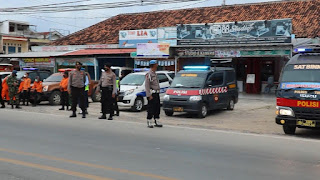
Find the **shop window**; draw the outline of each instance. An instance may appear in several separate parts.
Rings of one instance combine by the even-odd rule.
[[[19,24],[17,26],[17,30],[20,31],[24,31],[24,26]]]
[[[18,53],[21,53],[22,52],[22,48],[20,47],[18,47]]]
[[[11,23],[9,23],[9,32],[15,32],[15,24]]]
[[[212,75],[210,79],[212,82],[212,86],[218,86],[223,84],[223,72],[219,73],[216,73]]]
[[[11,54],[16,53],[16,47],[14,46],[9,46],[8,49],[8,53]]]

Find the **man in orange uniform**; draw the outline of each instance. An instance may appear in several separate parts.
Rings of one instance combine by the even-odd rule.
[[[29,105],[30,93],[31,83],[31,79],[29,77],[29,73],[26,73],[23,78],[23,84],[22,99],[23,105],[25,105],[25,101],[27,101],[26,103],[27,107]]]
[[[7,80],[9,76],[8,76],[4,78],[2,82],[2,89],[1,96],[9,103],[10,100],[9,95],[9,88],[7,82]]]
[[[40,99],[40,95],[42,92],[43,87],[42,85],[42,81],[40,81],[40,77],[38,75],[35,79],[35,81],[31,89],[31,91],[33,98],[33,104],[34,108],[36,106],[39,99]]]
[[[59,110],[65,110],[65,105],[66,107],[66,109],[69,110],[69,101],[68,84],[69,79],[68,77],[68,73],[69,72],[65,71],[63,77],[63,78],[60,83],[61,98],[62,106]]]

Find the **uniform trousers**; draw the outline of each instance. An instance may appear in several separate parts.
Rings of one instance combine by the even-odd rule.
[[[101,100],[102,108],[102,112],[105,116],[105,114],[110,114],[112,116],[114,113],[113,106],[114,98],[113,100],[112,95],[113,87],[111,86],[107,87],[101,87],[102,92],[101,93]]]
[[[148,99],[147,114],[147,119],[153,119],[151,118],[158,119],[160,118],[160,98],[159,93],[153,93],[152,95],[153,99],[151,100]]]
[[[63,109],[66,105],[67,109],[69,106],[69,96],[68,91],[62,91],[61,94],[61,102]]]
[[[85,89],[84,87],[80,88],[75,87],[71,87],[72,104],[71,109],[74,112],[76,112],[76,108],[79,101],[79,107],[81,108],[82,112],[85,112],[85,108],[84,101],[85,103],[84,93]]]

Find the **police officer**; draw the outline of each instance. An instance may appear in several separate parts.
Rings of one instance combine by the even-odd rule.
[[[1,79],[0,84],[0,99],[1,107],[0,108],[5,108],[5,106],[3,98],[1,93],[2,91],[2,75],[0,75],[0,81]]]
[[[113,104],[116,93],[117,88],[116,87],[116,75],[112,72],[110,64],[105,64],[105,70],[102,74],[97,88],[97,92],[99,92],[101,89],[101,94],[102,112],[102,116],[98,118],[101,119],[106,119],[106,114],[108,113],[110,114],[108,120],[113,120],[113,116],[114,112],[113,108]]]
[[[15,69],[9,77],[8,76],[7,82],[9,89],[9,93],[10,103],[12,107],[12,109],[14,108],[14,104],[15,104],[17,109],[21,109],[21,107],[19,107],[19,95],[18,91],[19,87],[19,80],[18,82],[16,75],[17,77],[17,72]]]
[[[160,87],[156,72],[158,65],[158,64],[157,60],[151,60],[150,63],[150,69],[148,73],[146,74],[145,79],[145,84],[146,94],[148,99],[147,118],[147,124],[149,128],[158,127],[162,127],[162,123],[161,125],[159,121],[160,115],[160,99],[159,95],[160,91]],[[153,126],[152,118],[153,120],[154,118],[155,125]]]
[[[72,99],[72,104],[71,109],[73,112],[70,118],[76,117],[76,109],[79,99],[79,104],[82,111],[82,118],[86,118],[84,101],[85,102],[84,96],[85,86],[86,76],[85,72],[81,70],[82,64],[81,62],[76,62],[76,70],[70,72],[69,76],[68,89],[70,95],[71,93]]]

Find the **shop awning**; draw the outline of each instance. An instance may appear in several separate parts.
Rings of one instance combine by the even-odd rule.
[[[0,55],[0,58],[29,58],[46,57],[53,57],[62,55],[68,53],[66,52],[27,52],[25,53],[17,53],[4,55]]]
[[[89,55],[95,55],[112,54],[129,54],[136,51],[136,49],[81,49],[83,50],[79,50],[71,52],[61,55],[62,56],[72,56]]]

